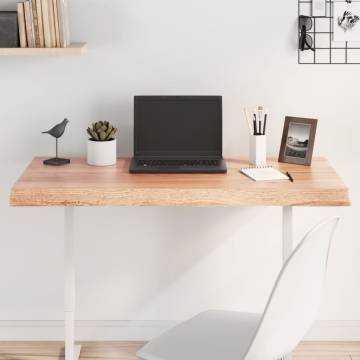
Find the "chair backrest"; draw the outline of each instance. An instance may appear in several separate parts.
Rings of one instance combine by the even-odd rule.
[[[283,267],[278,277],[266,307],[261,321],[244,360],[274,360],[279,359],[293,351],[297,344],[302,340],[314,321],[321,303],[321,296],[327,268],[328,258],[332,239],[340,218],[332,218],[317,226],[307,234],[291,255]]]

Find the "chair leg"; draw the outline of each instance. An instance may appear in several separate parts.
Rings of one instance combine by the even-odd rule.
[[[292,253],[293,249],[293,208],[290,206],[286,206],[284,207],[283,208],[283,263],[286,263],[287,260]]]
[[[289,354],[285,356],[278,360],[291,360],[292,359],[292,355],[290,354]]]

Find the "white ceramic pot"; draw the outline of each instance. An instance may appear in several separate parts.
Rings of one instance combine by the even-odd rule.
[[[107,166],[116,164],[117,156],[117,143],[116,139],[108,141],[96,141],[88,140],[87,151],[87,164],[95,166]]]

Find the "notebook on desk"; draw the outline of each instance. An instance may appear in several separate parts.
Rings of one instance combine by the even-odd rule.
[[[288,176],[276,169],[271,166],[261,166],[259,167],[252,167],[244,168],[240,169],[240,172],[252,179],[256,181],[264,181],[285,180],[289,180]]]

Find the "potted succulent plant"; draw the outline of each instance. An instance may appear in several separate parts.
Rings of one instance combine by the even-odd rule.
[[[90,126],[87,130],[88,135],[90,135],[87,146],[87,161],[89,165],[100,166],[104,166],[115,165],[117,156],[116,148],[116,144],[117,144],[115,136],[117,132],[117,129],[107,121],[100,121],[93,124],[91,129]]]

